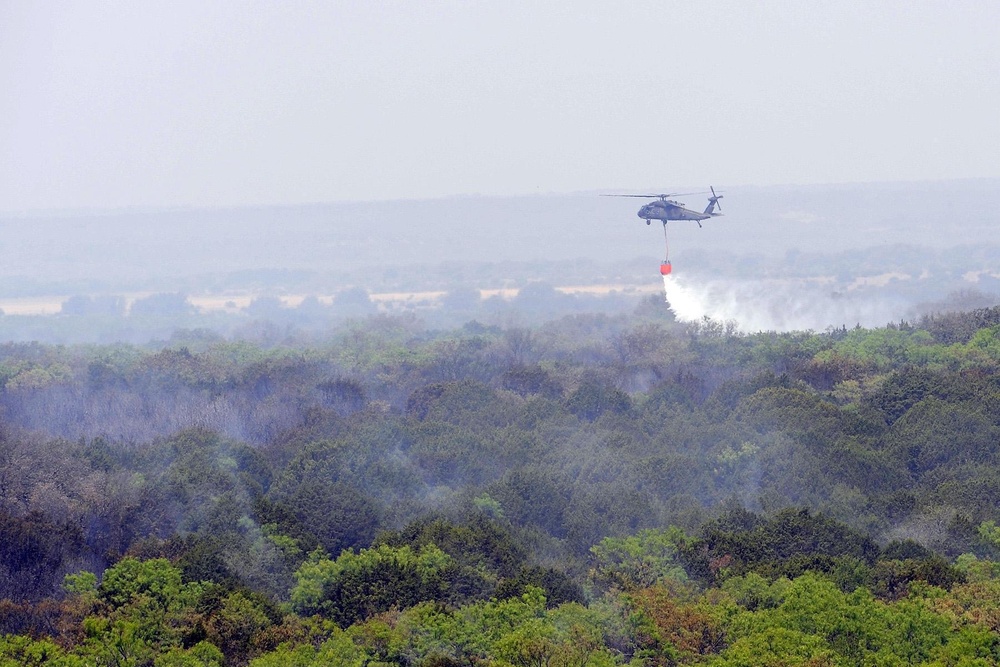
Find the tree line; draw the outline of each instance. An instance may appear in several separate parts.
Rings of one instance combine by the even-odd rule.
[[[648,303],[627,315],[573,315],[532,327],[493,327],[472,322],[459,329],[429,330],[413,317],[376,316],[338,328],[323,344],[288,341],[267,345],[181,332],[167,345],[0,345],[0,659],[13,664],[627,664],[857,664],[878,655],[878,664],[989,664],[1000,655],[995,617],[997,548],[1000,309],[987,309],[870,329],[744,335],[725,323],[678,324]]]

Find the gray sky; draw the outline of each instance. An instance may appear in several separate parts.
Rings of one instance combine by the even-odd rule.
[[[1000,177],[1000,1],[849,1],[546,2],[511,0],[492,2],[206,2],[202,0],[77,2],[0,0],[0,210],[253,204],[619,189]]]

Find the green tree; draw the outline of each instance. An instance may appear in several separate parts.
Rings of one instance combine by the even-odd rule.
[[[385,545],[358,551],[344,550],[336,560],[331,560],[317,550],[295,573],[297,583],[291,593],[292,606],[301,613],[324,615],[343,627],[394,607],[405,608],[426,600],[441,600],[447,595],[445,584],[448,572],[456,566],[452,558],[430,543],[416,551],[407,546],[396,548]]]
[[[693,541],[680,528],[672,527],[665,530],[648,529],[624,538],[605,538],[590,549],[595,564],[589,576],[602,588],[616,588],[627,591],[643,588],[668,581],[686,582],[688,577],[679,559],[680,550],[688,548]]]
[[[173,566],[165,559],[140,560],[128,557],[105,571],[103,579],[97,590],[98,597],[92,614],[85,619],[83,625],[86,639],[82,651],[100,664],[117,665],[138,665],[151,663],[160,653],[182,648],[186,640],[196,636],[199,624],[198,603],[205,589],[201,583],[183,583],[180,569]],[[212,650],[205,648],[198,655],[216,655]]]

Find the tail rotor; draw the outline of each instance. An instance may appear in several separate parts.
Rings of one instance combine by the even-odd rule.
[[[713,196],[709,198],[709,203],[717,207],[721,212],[721,205],[719,201],[722,197],[723,199],[723,195],[716,195],[715,191],[713,186],[709,186]]]

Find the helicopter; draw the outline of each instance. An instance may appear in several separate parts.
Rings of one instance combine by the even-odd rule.
[[[708,205],[704,211],[700,212],[686,208],[684,204],[668,197],[698,194],[708,194],[707,192],[695,193],[677,193],[650,195],[626,194],[604,195],[608,196],[654,198],[657,199],[644,205],[639,209],[637,215],[646,221],[647,226],[651,224],[651,220],[656,219],[663,223],[666,257],[660,265],[660,273],[665,277],[672,273],[672,265],[669,258],[669,241],[667,237],[667,222],[672,221],[694,220],[701,229],[701,221],[713,217],[722,216],[720,200],[723,196],[715,192],[714,186],[710,186],[711,195],[708,199]]]
[[[607,196],[656,198],[656,200],[643,205],[637,213],[638,217],[643,218],[648,226],[653,219],[660,220],[665,226],[668,221],[693,220],[702,228],[701,221],[713,217],[722,216],[720,200],[724,196],[716,194],[714,187],[710,186],[711,195],[708,199],[708,205],[704,211],[700,212],[686,208],[684,204],[668,197],[682,196],[707,193],[676,193],[645,195],[639,194],[604,195]]]

